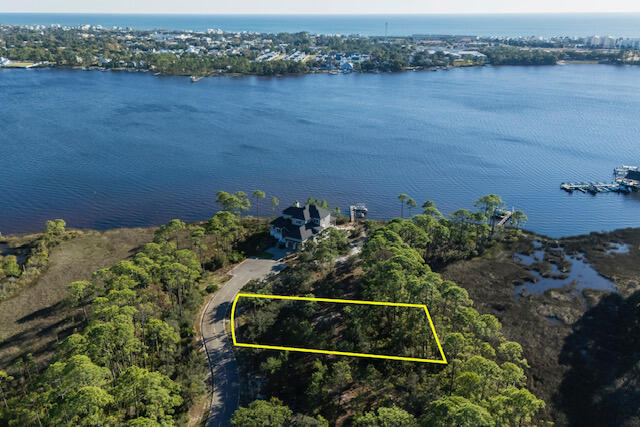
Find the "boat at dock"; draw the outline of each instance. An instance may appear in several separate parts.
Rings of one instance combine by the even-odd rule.
[[[194,75],[190,76],[190,80],[192,84],[193,83],[197,82],[203,78],[203,76],[192,76]]]
[[[613,174],[614,178],[614,182],[609,183],[597,182],[577,182],[579,183],[568,182],[562,183],[560,188],[570,193],[574,191],[579,191],[583,193],[588,193],[593,195],[605,192],[628,193],[640,190],[640,166],[623,166],[614,169]]]

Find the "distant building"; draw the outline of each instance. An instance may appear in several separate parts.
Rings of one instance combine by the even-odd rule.
[[[296,250],[301,248],[304,243],[318,234],[331,225],[331,214],[328,210],[314,204],[306,205],[302,207],[298,204],[287,208],[283,211],[282,215],[270,223],[270,235],[274,237],[287,248]]]
[[[341,70],[344,72],[352,72],[353,70],[353,64],[350,62],[344,62],[341,66]]]
[[[486,57],[487,56],[477,51],[460,50],[455,52],[463,58],[485,59]]]
[[[613,49],[616,45],[616,38],[609,36],[600,36],[596,35],[587,39],[586,42],[587,46],[594,48]]]
[[[637,38],[629,39],[625,39],[621,40],[619,44],[621,48],[636,49],[640,49],[640,38]]]

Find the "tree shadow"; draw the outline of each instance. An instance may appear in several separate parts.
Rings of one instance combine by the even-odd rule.
[[[45,308],[43,308],[35,311],[18,319],[16,323],[23,323],[31,321],[38,319],[45,318],[57,313],[64,312],[61,310],[65,309],[69,310],[68,304],[63,300],[60,301]]]
[[[225,301],[226,302],[223,302],[218,306],[214,315],[212,315],[212,318],[216,320],[225,318],[227,314],[228,310],[230,310],[231,305],[229,302]]]
[[[566,339],[558,361],[568,367],[557,394],[554,398],[567,415],[570,425],[583,426],[640,426],[640,290],[625,299],[618,294],[607,294],[596,306],[590,309],[573,325],[572,332]]]

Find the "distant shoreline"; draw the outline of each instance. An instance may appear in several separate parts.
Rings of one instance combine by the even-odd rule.
[[[640,65],[640,39],[608,36],[575,37],[571,36],[538,37],[486,37],[474,35],[428,34],[415,34],[408,36],[323,35],[306,32],[286,33],[240,31],[231,32],[210,28],[205,31],[141,30],[87,25],[66,26],[54,25],[0,25],[0,37],[4,42],[0,50],[0,67],[69,67],[73,68],[148,71],[163,75],[188,75],[194,82],[203,77],[225,74],[236,75],[295,75],[325,72],[332,74],[357,72],[370,73],[449,69],[490,65],[554,65],[558,63],[580,62]]]
[[[192,78],[194,84],[202,78],[255,76],[256,77],[275,77],[279,78],[321,74],[329,75],[358,74],[399,74],[409,72],[422,72],[449,71],[464,68],[490,68],[523,67],[529,68],[536,67],[546,67],[580,65],[597,65],[620,66],[631,65],[629,64],[623,64],[605,63],[593,60],[570,60],[566,61],[560,60],[556,64],[540,65],[528,65],[516,64],[494,65],[490,64],[458,66],[438,66],[430,68],[420,67],[410,68],[398,71],[376,71],[332,72],[328,70],[318,70],[300,73],[293,73],[266,75],[247,73],[214,73],[207,75],[175,74],[165,74],[146,69],[113,68],[48,65],[34,63],[29,65],[5,66],[0,66],[0,70],[4,69],[11,70],[25,70],[30,69],[53,70],[114,72],[137,73],[150,74],[156,77],[179,77]]]
[[[371,71],[341,72],[333,73],[328,70],[319,70],[302,73],[292,73],[267,75],[247,73],[215,73],[203,76],[187,74],[166,74],[155,72],[152,70],[141,70],[125,68],[78,67],[76,66],[59,66],[61,65],[50,66],[38,64],[31,64],[27,66],[8,66],[0,67],[0,70],[4,69],[9,70],[28,70],[32,69],[49,70],[86,71],[96,71],[103,72],[107,71],[119,73],[135,73],[150,74],[154,77],[177,77],[192,78],[192,83],[196,83],[204,78],[227,77],[275,77],[279,78],[290,77],[299,77],[309,75],[323,74],[327,75],[360,74],[399,74],[411,72],[450,71],[462,68],[491,68],[524,67],[529,68],[563,66],[574,65],[597,65],[624,66],[630,64],[614,64],[588,60],[582,61],[572,60],[574,61],[559,61],[555,64],[545,65],[523,65],[519,64],[509,65],[493,65],[489,64],[447,67],[440,67],[426,68],[418,67],[397,71]]]

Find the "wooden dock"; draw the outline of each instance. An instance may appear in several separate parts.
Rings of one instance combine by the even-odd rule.
[[[515,210],[513,207],[511,211],[504,211],[500,213],[502,214],[501,218],[497,224],[497,226],[503,226],[510,220],[513,215],[515,211]]]
[[[610,192],[623,193],[628,193],[640,190],[640,167],[636,166],[625,166],[613,169],[614,182],[608,183],[594,182],[562,183],[560,188],[570,193],[576,191],[593,194]]]
[[[590,182],[583,182],[579,183],[562,183],[560,188],[568,192],[578,191],[584,193],[588,193],[593,194],[610,192],[623,193],[627,193],[631,192],[631,188],[625,184],[616,182],[612,183]]]

